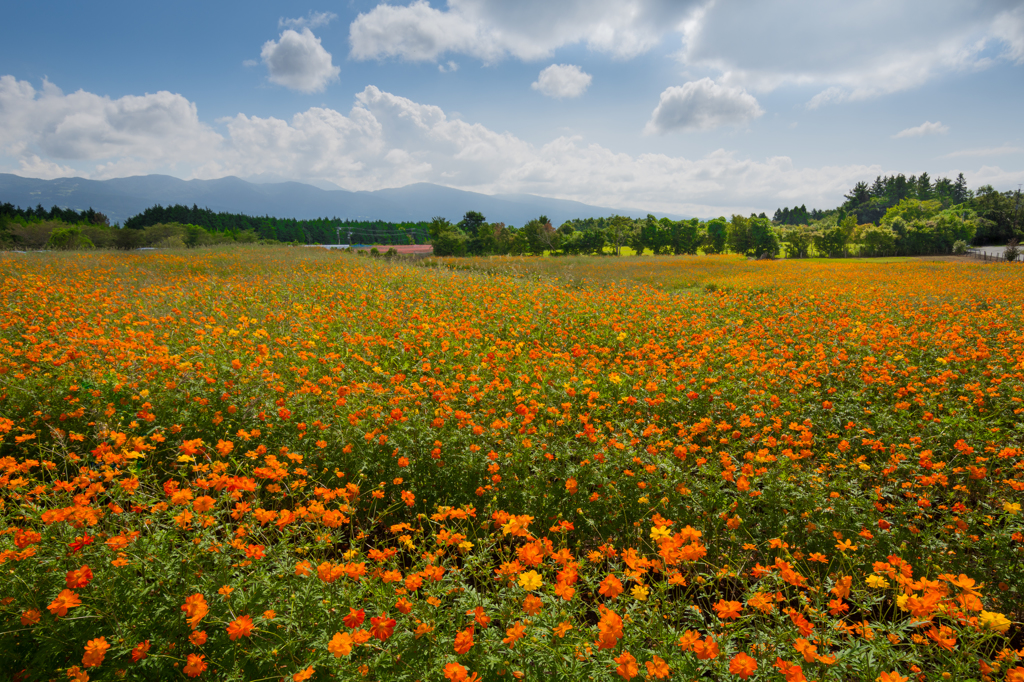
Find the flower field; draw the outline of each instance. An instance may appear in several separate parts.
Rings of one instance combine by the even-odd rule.
[[[729,256],[570,261],[519,259],[511,270],[424,267],[309,249],[253,248],[187,254],[0,254],[0,669],[16,680],[726,680],[1024,680],[1024,278],[1018,266],[935,262],[865,263],[740,260]]]

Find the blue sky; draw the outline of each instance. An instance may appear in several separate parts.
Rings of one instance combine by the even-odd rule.
[[[1014,189],[1024,178],[1024,2],[931,1],[823,3],[816,0],[713,1],[701,0],[425,0],[385,3],[357,0],[303,5],[283,2],[212,3],[22,2],[5,9],[5,24],[16,27],[0,44],[0,171],[35,177],[79,176],[100,179],[158,172],[187,178],[242,177],[290,179],[355,190],[428,182],[488,193],[526,192],[610,206],[706,216],[800,204],[834,207],[854,182],[885,174],[966,175],[970,185]]]

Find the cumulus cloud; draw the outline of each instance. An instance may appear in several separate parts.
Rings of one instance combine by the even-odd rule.
[[[813,0],[780,0],[748,4],[741,13],[726,3],[709,3],[696,19],[685,26],[679,57],[688,68],[709,68],[723,74],[719,81],[764,93],[787,84],[821,89],[808,103],[809,107],[870,98],[916,87],[950,72],[969,72],[987,68],[1000,59],[1024,60],[1024,9],[1015,0],[996,0],[984,3],[965,3],[958,0],[874,3],[867,9],[863,3],[824,3]]]
[[[588,88],[592,80],[592,76],[582,71],[579,66],[566,64],[554,64],[540,71],[538,79],[530,86],[548,97],[563,98],[573,98],[581,96]]]
[[[167,171],[180,177],[267,176],[332,183],[353,190],[372,190],[424,181],[486,193],[533,193],[615,208],[635,206],[655,211],[707,216],[766,210],[796,203],[818,206],[836,205],[855,182],[895,171],[887,168],[860,165],[799,167],[787,156],[753,159],[723,148],[696,159],[664,154],[625,154],[574,136],[560,136],[542,145],[531,144],[513,135],[450,117],[444,110],[369,86],[357,94],[348,113],[317,106],[286,119],[239,114],[219,122],[222,133],[199,121],[195,105],[178,94],[160,93],[112,99],[81,91],[67,95],[48,82],[39,90],[8,75],[0,78],[0,158],[15,159],[15,172],[43,178],[74,173],[99,178]],[[1021,174],[985,166],[982,175],[968,174],[971,183],[984,179],[1005,184]]]
[[[667,88],[661,95],[659,103],[655,109],[645,129],[647,133],[663,134],[674,131],[710,130],[725,125],[741,125],[761,116],[764,112],[754,97],[741,88],[721,85],[708,78]]]
[[[458,70],[459,66],[456,62],[452,61],[448,61],[447,65],[443,64],[438,64],[439,72],[444,73],[450,73],[454,72]]]
[[[261,53],[262,60],[267,67],[270,81],[283,86],[306,93],[323,91],[328,83],[337,79],[341,68],[332,64],[332,55],[323,48],[320,40],[307,28],[302,28],[301,33],[290,29],[283,31],[278,41],[268,40],[263,46]]]
[[[448,0],[446,11],[431,7],[426,0],[416,0],[407,6],[383,3],[357,17],[350,26],[351,56],[356,59],[379,59],[395,57],[413,61],[433,61],[446,52],[460,53],[489,62],[508,56],[529,60],[549,57],[559,47],[577,44],[621,58],[630,58],[648,51],[658,44],[666,33],[681,25],[702,2],[698,0],[535,0]]]
[[[310,11],[306,17],[294,18],[280,18],[278,23],[281,28],[301,29],[302,28],[316,28],[327,24],[338,16],[332,12],[314,12]]]
[[[195,104],[178,94],[162,91],[156,93],[113,99],[80,90],[66,95],[54,84],[44,80],[41,91],[30,84],[7,75],[0,77],[0,151],[22,159],[30,168],[42,168],[43,159],[71,161],[122,158],[145,158],[151,166],[164,167],[215,151],[221,146],[221,137],[208,126],[200,122]],[[63,172],[67,166],[56,169],[43,173]]]
[[[934,122],[927,121],[920,125],[904,129],[892,136],[894,139],[913,137],[918,137],[927,135],[944,134],[949,131],[949,127],[938,121]]]

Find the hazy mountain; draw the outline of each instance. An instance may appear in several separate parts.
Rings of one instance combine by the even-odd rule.
[[[603,216],[617,213],[639,217],[648,212],[640,209],[598,207],[577,202],[524,194],[488,195],[424,183],[418,183],[399,188],[354,192],[293,182],[279,182],[272,176],[256,176],[253,182],[231,176],[214,180],[183,180],[163,175],[148,175],[97,181],[80,178],[36,179],[0,173],[0,203],[8,202],[24,208],[41,205],[82,210],[92,208],[107,215],[112,222],[121,222],[153,205],[194,204],[211,210],[300,219],[324,217],[397,221],[429,220],[440,215],[456,223],[468,211],[479,211],[490,221],[519,226],[544,213],[556,226],[568,219]],[[683,216],[669,215],[676,220]]]

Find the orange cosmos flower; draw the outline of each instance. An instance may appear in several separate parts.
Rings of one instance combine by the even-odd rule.
[[[204,596],[200,593],[196,593],[186,598],[185,603],[181,606],[181,610],[185,612],[189,626],[194,630],[198,623],[208,614],[209,608]]]
[[[204,660],[205,656],[200,654],[188,654],[186,664],[182,670],[183,672],[190,677],[197,677],[204,671],[207,669],[208,665]]]
[[[502,641],[510,646],[510,648],[513,648],[516,641],[517,641],[525,636],[525,628],[520,621],[516,621],[514,626],[506,630],[506,636]]]
[[[193,631],[189,637],[189,641],[195,646],[201,646],[205,644],[208,638],[208,634],[204,631]]]
[[[1024,667],[1018,666],[1008,671],[1007,672],[1006,682],[1024,682]]]
[[[571,624],[567,621],[561,623],[553,629],[553,634],[560,638],[564,638],[567,632],[573,629]]]
[[[703,641],[699,640],[693,643],[692,649],[699,660],[708,660],[716,658],[719,654],[719,646],[709,635]]]
[[[624,651],[621,655],[613,660],[620,665],[616,668],[616,673],[625,680],[630,680],[638,675],[638,669],[637,660],[628,651]]]
[[[444,677],[452,682],[461,682],[467,679],[468,673],[467,669],[463,666],[454,662],[449,662],[444,669]]]
[[[33,625],[39,622],[42,613],[37,609],[28,609],[21,614],[20,619],[21,625],[26,626]]]
[[[610,574],[600,583],[599,590],[600,594],[610,599],[613,599],[623,592],[623,585],[614,575]]]
[[[86,667],[95,667],[101,664],[110,645],[106,642],[105,637],[100,637],[95,639],[89,640],[85,646],[85,652],[82,659],[82,665]]]
[[[301,671],[297,672],[293,675],[293,682],[304,682],[312,677],[315,672],[315,670],[311,665],[305,669]]]
[[[756,660],[743,652],[739,652],[730,662],[729,671],[734,674],[738,675],[742,679],[746,679],[756,671],[757,667]]]
[[[67,572],[66,577],[66,584],[67,588],[72,589],[82,588],[88,585],[93,577],[93,573],[88,565],[84,565],[77,569]]]
[[[49,611],[58,617],[64,617],[67,613],[68,609],[81,605],[81,601],[76,593],[67,589],[63,589],[59,594],[47,607]]]
[[[525,598],[523,605],[523,611],[528,615],[535,615],[541,611],[543,605],[541,599],[535,595],[530,594]]]
[[[483,628],[487,627],[491,621],[490,617],[486,615],[482,607],[479,606],[474,609],[466,612],[466,615],[473,615],[475,622]]]
[[[363,623],[365,619],[365,613],[364,609],[356,610],[350,607],[349,614],[344,617],[343,621],[346,627],[353,629],[357,627]]]
[[[146,640],[141,642],[134,647],[131,652],[131,657],[134,662],[138,662],[148,657],[148,652],[150,648],[150,640]]]
[[[454,643],[454,649],[457,655],[461,655],[466,653],[471,649],[474,644],[474,627],[470,626],[470,627],[457,633]]]
[[[877,682],[908,682],[909,678],[901,675],[895,671],[890,672],[883,672],[879,677]]]
[[[665,679],[669,677],[670,673],[670,669],[667,663],[657,655],[653,655],[652,660],[645,663],[648,672],[648,676],[658,679]]]
[[[742,603],[735,601],[731,601],[721,600],[713,606],[720,619],[734,619],[739,618],[742,607]]]
[[[67,669],[66,673],[69,679],[75,682],[89,682],[89,675],[77,665],[74,665]]]
[[[395,604],[396,609],[403,614],[407,615],[411,612],[412,608],[412,603],[403,597],[397,600]]]
[[[568,584],[560,582],[555,585],[555,595],[567,601],[571,600],[575,593],[575,588]]]
[[[236,640],[242,637],[250,637],[254,627],[254,623],[249,615],[243,615],[232,621],[227,627],[229,639]]]
[[[328,646],[328,651],[338,658],[350,655],[352,651],[354,643],[352,636],[347,633],[338,632],[333,637]]]
[[[391,636],[397,623],[394,619],[389,619],[385,613],[383,616],[371,618],[371,626],[370,631],[371,635],[381,641],[384,641]]]

